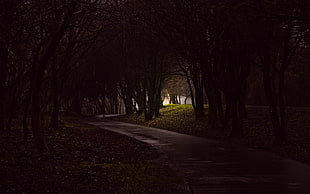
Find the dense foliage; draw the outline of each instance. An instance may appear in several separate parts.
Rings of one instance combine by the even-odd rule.
[[[0,131],[10,133],[12,119],[23,119],[24,139],[25,144],[29,134],[27,118],[31,118],[31,128],[38,150],[43,152],[47,149],[42,122],[46,113],[51,116],[50,127],[58,128],[58,116],[60,111],[78,114],[123,113],[130,115],[134,113],[143,114],[146,121],[159,116],[159,110],[162,105],[162,97],[171,91],[169,95],[177,102],[176,93],[186,93],[186,97],[190,96],[196,120],[205,116],[204,104],[208,102],[208,123],[215,128],[219,123],[230,130],[230,136],[244,136],[244,122],[247,117],[246,105],[248,95],[253,102],[268,105],[272,124],[275,144],[281,144],[287,137],[286,122],[286,94],[297,93],[299,97],[291,97],[293,105],[304,105],[300,101],[307,103],[309,81],[306,74],[302,73],[309,61],[309,27],[310,23],[309,2],[305,0],[292,1],[286,0],[238,1],[180,0],[159,1],[131,0],[79,0],[54,0],[43,3],[39,1],[9,0],[0,0],[0,15],[1,26],[0,35]],[[167,81],[180,80],[181,75],[183,85],[181,90],[167,89]],[[304,88],[297,90],[301,82]]]

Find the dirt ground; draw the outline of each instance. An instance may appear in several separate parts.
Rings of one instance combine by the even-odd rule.
[[[22,142],[22,134],[20,129],[13,129],[10,135],[0,134],[0,193],[183,193],[182,189],[182,179],[171,171],[169,167],[157,158],[161,156],[151,147],[128,137],[123,136],[84,124],[75,119],[66,119],[59,130],[49,129],[45,130],[49,151],[44,154],[38,154],[33,144],[32,136],[26,148]]]

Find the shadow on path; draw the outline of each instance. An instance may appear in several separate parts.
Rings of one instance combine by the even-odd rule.
[[[117,121],[105,120],[104,122],[96,121],[88,121],[88,123],[104,129],[132,137],[140,141],[145,142],[153,146],[165,155],[168,162],[173,169],[184,176],[191,193],[200,194],[200,193],[213,194],[274,194],[278,193],[285,194],[310,194],[310,166],[291,160],[282,158],[266,152],[245,148],[230,144],[206,139],[178,133],[165,130],[136,125]]]

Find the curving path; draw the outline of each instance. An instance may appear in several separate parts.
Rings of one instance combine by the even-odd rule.
[[[168,162],[172,168],[184,176],[188,186],[190,193],[201,194],[273,194],[279,193],[284,194],[310,194],[310,166],[291,160],[281,158],[270,153],[240,147],[233,145],[206,139],[159,129],[142,126],[115,121],[106,120],[101,122],[88,121],[88,123],[104,129],[132,137],[140,141],[148,143],[156,148],[165,155]]]

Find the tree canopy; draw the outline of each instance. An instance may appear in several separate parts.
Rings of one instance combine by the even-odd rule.
[[[243,122],[247,117],[246,104],[249,97],[254,103],[259,101],[257,91],[266,95],[260,102],[269,106],[271,119],[274,129],[275,143],[282,143],[286,137],[285,127],[287,98],[291,91],[297,92],[302,79],[306,80],[303,84],[304,98],[292,98],[296,103],[309,98],[309,81],[303,70],[308,73],[309,51],[310,3],[305,0],[292,1],[286,0],[263,0],[259,1],[223,0],[218,1],[206,0],[81,0],[53,0],[48,2],[16,0],[0,0],[0,132],[10,133],[12,119],[22,114],[25,144],[29,134],[27,118],[31,118],[31,130],[34,136],[38,150],[42,152],[46,150],[46,146],[42,120],[44,115],[51,115],[50,127],[57,128],[59,112],[82,114],[123,113],[129,115],[135,113],[144,114],[146,120],[151,120],[159,115],[163,100],[163,92],[169,81],[183,83],[182,93],[190,96],[197,120],[204,116],[204,104],[209,103],[208,122],[214,127],[221,125],[226,128],[231,128],[231,136],[243,136]],[[177,94],[176,90],[168,89],[170,97]],[[259,84],[261,89],[254,90]]]

